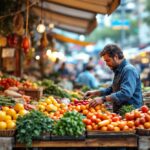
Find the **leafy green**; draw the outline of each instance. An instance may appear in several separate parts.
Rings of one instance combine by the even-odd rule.
[[[136,108],[132,105],[123,105],[120,109],[119,111],[121,116],[123,116],[127,113],[130,112]]]
[[[48,117],[44,114],[43,113],[36,110],[32,110],[31,112],[27,114],[22,117],[19,117],[17,120],[16,126],[17,132],[17,136],[16,134],[17,141],[21,143],[26,144],[26,146],[31,146],[32,144],[32,142],[33,138],[40,137],[42,133],[50,133],[52,131],[53,121],[53,120]]]
[[[54,135],[67,136],[75,136],[77,137],[81,135],[85,132],[85,125],[82,120],[84,116],[77,112],[73,111],[71,112],[66,112],[62,118],[55,123],[57,124],[54,124],[54,127],[52,132]]]

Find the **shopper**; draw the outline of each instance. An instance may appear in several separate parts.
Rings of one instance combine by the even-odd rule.
[[[81,85],[85,85],[92,89],[99,87],[97,86],[99,85],[97,80],[93,73],[94,73],[93,70],[94,72],[94,67],[90,65],[88,66],[86,66],[85,71],[81,72],[78,77],[77,76],[76,82]]]
[[[108,88],[101,90],[97,90],[89,91],[85,93],[85,97],[88,98],[95,96],[99,96],[94,98],[90,101],[89,107],[95,107],[96,105],[101,104],[107,101],[112,101],[113,103],[113,110],[115,113],[119,113],[120,108],[124,105],[132,104],[135,108],[138,108],[142,106],[142,102],[143,102],[142,98],[141,85],[140,77],[138,72],[134,66],[127,62],[127,61],[124,57],[123,53],[120,47],[114,44],[109,44],[111,45],[106,45],[100,54],[100,57],[102,57],[106,63],[106,64],[114,73],[114,77],[112,85]]]

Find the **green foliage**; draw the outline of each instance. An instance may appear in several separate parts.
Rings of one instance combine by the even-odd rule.
[[[46,132],[50,132],[52,131],[53,121],[53,120],[48,117],[41,112],[34,110],[22,117],[19,117],[17,120],[17,124],[16,122],[17,128],[16,126],[17,132],[17,136],[16,134],[17,141],[21,143],[26,144],[26,146],[31,146],[33,138],[35,138],[41,136],[42,133]]]
[[[77,112],[73,111],[71,112],[66,112],[62,118],[55,123],[57,124],[54,124],[54,127],[52,132],[54,135],[67,136],[75,136],[77,137],[81,135],[85,132],[85,125],[82,120],[84,116]]]
[[[123,105],[120,109],[119,111],[121,116],[123,116],[127,113],[130,112],[136,108],[132,105]]]
[[[44,92],[44,94],[48,95],[52,95],[57,96],[61,98],[71,98],[71,95],[68,93],[63,89],[56,84],[53,84],[55,83],[51,80],[46,80],[48,79],[44,80],[43,80],[41,84],[41,85],[45,87]]]

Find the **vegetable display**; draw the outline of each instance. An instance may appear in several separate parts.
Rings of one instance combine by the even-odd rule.
[[[55,135],[64,136],[74,136],[79,137],[77,136],[83,135],[83,134],[85,131],[85,125],[82,120],[83,119],[83,115],[80,114],[80,113],[73,111],[71,112],[66,112],[63,117],[59,120],[58,120],[54,126],[52,133]]]
[[[53,120],[48,117],[41,112],[40,112],[36,110],[32,110],[31,112],[22,117],[18,117],[16,125],[17,133],[16,137],[18,142],[25,144],[28,146],[31,146],[33,138],[40,137],[42,133],[46,132],[49,133],[51,132],[52,128]]]

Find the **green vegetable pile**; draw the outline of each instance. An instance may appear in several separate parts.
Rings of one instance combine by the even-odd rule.
[[[57,96],[61,98],[71,98],[70,94],[68,93],[63,89],[53,82],[53,81],[45,79],[45,81],[44,79],[41,83],[41,86],[44,86],[45,88],[43,92],[45,94],[50,95]]]
[[[16,125],[17,133],[16,137],[18,142],[21,143],[26,144],[26,146],[31,146],[33,138],[39,137],[43,134],[41,133],[50,133],[52,131],[53,121],[53,120],[48,117],[44,114],[43,113],[36,110],[32,110],[31,112],[22,117],[18,117]]]
[[[0,106],[12,106],[16,103],[15,102],[11,97],[0,95]]]
[[[123,116],[127,113],[130,112],[136,108],[132,105],[124,105],[120,108],[119,112],[121,116]]]
[[[58,120],[54,126],[52,133],[52,134],[62,136],[73,136],[77,137],[81,135],[83,135],[83,134],[85,131],[85,125],[82,120],[84,116],[77,112],[73,111],[71,112],[66,112],[63,117],[59,120]]]

